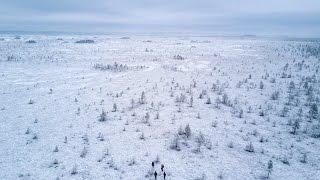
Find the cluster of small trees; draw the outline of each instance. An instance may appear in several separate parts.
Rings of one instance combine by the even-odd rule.
[[[7,55],[7,60],[8,62],[17,61],[21,60],[21,57],[17,57],[13,55],[9,55],[8,57]]]
[[[184,60],[185,58],[180,55],[175,55],[174,54],[173,59],[180,60]]]
[[[31,44],[33,44],[38,43],[34,40],[27,40],[26,43]]]
[[[180,151],[181,149],[181,144],[185,144],[184,145],[188,144],[188,140],[193,140],[195,144],[196,148],[192,151],[195,153],[200,153],[201,151],[201,147],[203,146],[207,148],[207,149],[211,149],[212,148],[212,144],[209,138],[206,138],[205,135],[200,132],[197,135],[193,136],[192,135],[191,129],[189,124],[187,124],[183,129],[180,125],[180,128],[178,129],[178,133],[174,135],[174,136],[170,143],[170,149],[177,150],[175,151]],[[179,142],[182,141],[183,141],[183,143]],[[192,137],[194,138],[191,138]]]
[[[175,134],[173,139],[172,140],[170,144],[170,149],[173,149],[179,151],[181,150],[180,145],[180,137],[183,136],[187,138],[188,140],[191,136],[191,130],[189,124],[187,124],[184,129],[180,126],[180,128],[178,130],[178,134]]]
[[[94,40],[89,39],[85,39],[83,40],[79,40],[74,43],[83,44],[90,44],[94,43]]]
[[[116,62],[112,63],[114,64],[106,64],[106,65],[101,63],[97,63],[93,65],[93,68],[97,70],[105,71],[118,72],[122,72],[126,71],[131,70],[135,71],[140,70],[147,68],[147,66],[143,65],[139,65],[129,66],[126,64],[120,64]]]
[[[101,63],[98,63],[94,64],[94,68],[98,70],[105,71],[107,71],[120,72],[129,70],[129,66],[128,66],[125,64],[119,64],[116,62],[113,63],[115,64],[109,64],[105,65]]]

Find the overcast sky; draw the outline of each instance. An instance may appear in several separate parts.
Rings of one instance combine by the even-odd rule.
[[[224,35],[241,35],[246,34],[269,35],[284,35],[304,37],[320,37],[320,0],[138,0],[27,0],[1,0],[0,5],[0,31],[54,31],[77,32],[144,32],[148,33],[159,32],[206,33]]]

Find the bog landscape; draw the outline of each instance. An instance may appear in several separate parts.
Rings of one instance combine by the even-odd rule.
[[[129,179],[133,180],[154,179],[157,171],[157,179],[183,180],[226,179],[302,179],[317,180],[320,176],[320,71],[320,42],[307,39],[267,38],[252,36],[159,36],[135,35],[129,36],[107,35],[1,35],[0,47],[0,179]]]

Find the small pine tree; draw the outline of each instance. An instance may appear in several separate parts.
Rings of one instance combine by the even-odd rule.
[[[34,104],[34,100],[30,99],[29,100],[28,104]]]
[[[113,104],[113,108],[112,112],[116,112],[117,110],[117,104],[115,103]]]
[[[145,140],[145,138],[144,133],[142,133],[139,138],[139,139],[144,140]]]
[[[267,178],[269,178],[273,169],[273,164],[272,160],[269,160],[267,170],[268,173]]]
[[[217,121],[213,121],[211,126],[215,128],[217,127],[218,122]]]
[[[180,148],[179,136],[177,135],[176,134],[171,142],[170,146],[170,150],[171,149],[178,151],[182,150]]]
[[[289,84],[288,89],[289,93],[292,93],[295,88],[295,85],[293,81],[292,80]]]
[[[316,103],[313,103],[310,107],[309,113],[310,119],[317,119],[318,113],[318,108]]]
[[[222,98],[222,102],[224,105],[228,105],[229,101],[228,99],[228,95],[226,94],[224,94]]]
[[[185,128],[185,133],[187,138],[189,138],[191,135],[191,130],[189,124],[187,124]]]
[[[199,134],[196,136],[195,141],[197,143],[197,147],[196,152],[200,152],[201,151],[201,147],[205,142],[206,140],[204,136],[200,131]]]
[[[105,139],[104,140],[104,135],[100,132],[99,131],[98,138],[100,141],[104,141]]]
[[[260,85],[259,88],[262,89],[264,88],[264,85],[262,81],[260,81]]]
[[[53,152],[58,152],[59,151],[58,146],[55,146],[55,150],[54,148]]]
[[[148,122],[149,122],[150,116],[151,115],[147,112],[145,116],[145,121]]]
[[[192,107],[193,107],[193,96],[190,97],[190,102],[189,106]]]
[[[203,99],[203,95],[204,97],[203,93],[200,93],[199,95],[199,99]]]
[[[74,175],[78,173],[77,169],[77,165],[74,165],[73,168],[72,168],[70,173],[72,174],[70,175]]]
[[[235,147],[234,146],[233,142],[232,141],[228,143],[228,147],[231,148]]]
[[[141,94],[141,96],[139,100],[140,104],[145,104],[146,102],[145,92],[143,91]]]
[[[313,125],[310,130],[311,137],[318,138],[320,138],[320,119],[319,117],[319,122]]]
[[[182,128],[181,125],[178,130],[178,135],[184,135],[185,133]]]
[[[246,144],[245,151],[250,152],[254,152],[254,148],[252,142],[250,142],[247,146]]]
[[[280,117],[286,117],[289,111],[289,108],[286,106],[284,106],[280,113]]]
[[[279,97],[279,91],[276,91],[272,93],[271,96],[271,100],[277,100]]]
[[[244,113],[242,109],[240,109],[239,114],[238,118],[239,116],[239,118],[243,118],[243,113]]]
[[[26,134],[30,134],[30,130],[31,132],[30,128],[27,128],[26,132],[24,133]]]
[[[307,163],[307,154],[305,153],[303,153],[302,159],[299,161],[302,163]]]
[[[159,112],[157,112],[155,118],[155,119],[159,119],[160,117]]]
[[[250,105],[247,110],[247,113],[252,113],[252,107]]]
[[[34,134],[32,138],[32,139],[37,140],[38,138],[37,134]]]
[[[219,97],[218,96],[215,100],[215,102],[214,107],[218,109],[220,109],[220,104],[221,102]]]
[[[211,104],[211,100],[209,96],[206,102],[206,104]]]
[[[134,107],[135,102],[134,99],[131,99],[131,103],[130,101],[131,105],[131,109],[135,108]]]
[[[295,119],[295,120],[292,126],[292,134],[296,134],[298,129],[300,128],[300,120],[299,119]]]
[[[201,119],[200,113],[198,111],[197,115],[197,119]]]
[[[224,175],[223,177],[223,172],[222,171],[220,172],[219,173],[217,177],[219,179],[223,179]]]
[[[87,154],[87,150],[86,147],[84,147],[80,155],[81,158],[85,158]]]
[[[55,165],[59,164],[59,161],[56,159],[55,158],[52,164]]]
[[[99,121],[102,122],[106,121],[107,120],[106,113],[103,109],[102,112],[99,117]]]

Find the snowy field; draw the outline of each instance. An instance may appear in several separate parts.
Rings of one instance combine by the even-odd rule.
[[[1,35],[0,42],[0,180],[31,179],[39,180],[50,179],[122,179],[131,180],[154,179],[154,171],[158,172],[158,179],[164,179],[163,170],[168,180],[223,179],[237,180],[256,179],[280,179],[313,180],[320,179],[320,108],[320,42],[315,41],[225,37],[187,37],[133,36],[129,37],[113,36],[95,36],[73,35],[57,36],[27,35],[19,37],[8,35]],[[161,172],[161,164],[165,166]]]

